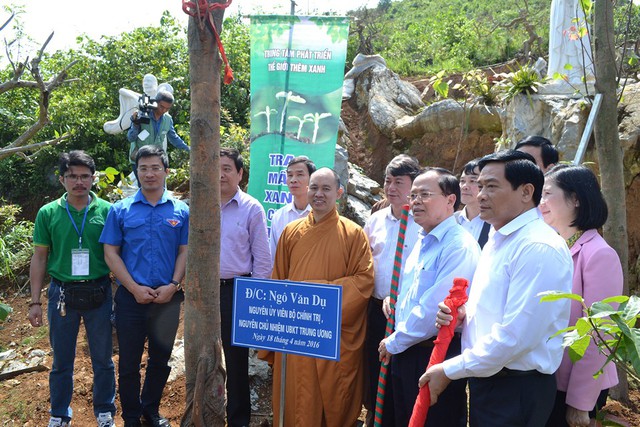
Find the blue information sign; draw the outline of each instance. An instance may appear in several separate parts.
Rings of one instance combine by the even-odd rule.
[[[340,339],[342,286],[239,277],[235,279],[232,336],[232,344],[241,346],[334,360],[340,360]]]

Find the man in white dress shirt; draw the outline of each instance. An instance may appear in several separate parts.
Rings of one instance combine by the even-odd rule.
[[[380,370],[380,364],[378,356],[378,346],[384,336],[387,319],[382,310],[383,300],[390,295],[391,282],[401,215],[403,205],[407,204],[413,181],[419,175],[421,168],[417,160],[404,153],[393,158],[386,168],[384,186],[385,195],[390,205],[373,213],[364,226],[364,230],[369,240],[374,262],[375,282],[373,294],[369,301],[367,317],[367,335],[365,343],[365,357],[367,370],[365,404],[368,411],[367,426],[373,426],[378,377]],[[411,213],[408,217],[403,250],[403,260],[407,259],[417,240],[420,226],[416,224]],[[394,426],[392,382],[386,384],[382,426]]]
[[[540,201],[544,178],[530,154],[507,150],[486,156],[480,160],[479,195],[481,217],[496,229],[484,249],[474,276],[469,299],[464,309],[458,312],[464,326],[462,337],[462,354],[430,368],[420,379],[420,386],[429,385],[433,404],[452,379],[469,378],[470,402],[470,426],[544,426],[553,406],[556,387],[554,374],[560,363],[563,351],[561,338],[551,336],[568,325],[569,315],[569,300],[541,303],[538,293],[549,290],[571,292],[573,268],[571,256],[563,239],[538,216],[536,207]],[[451,320],[448,308],[441,303],[437,321],[445,325]]]
[[[465,206],[462,210],[455,212],[456,221],[471,234],[478,242],[480,248],[483,248],[488,239],[490,229],[490,225],[481,219],[479,215],[480,211],[479,203],[477,197],[479,190],[477,179],[479,174],[478,163],[478,158],[467,163],[463,169],[460,179],[461,201]]]
[[[297,156],[291,160],[287,166],[287,176],[286,183],[293,198],[291,202],[277,210],[271,219],[270,244],[272,259],[275,259],[277,244],[280,236],[286,225],[295,220],[306,217],[310,211],[311,207],[308,202],[307,194],[310,175],[316,171],[316,165],[306,156]]]

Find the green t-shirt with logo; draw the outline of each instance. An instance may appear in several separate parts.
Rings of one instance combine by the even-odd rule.
[[[67,213],[67,193],[60,198],[42,207],[38,212],[35,223],[33,238],[34,245],[48,247],[47,271],[52,277],[60,281],[67,282],[100,278],[108,274],[110,270],[105,261],[103,246],[99,241],[107,214],[110,208],[110,203],[97,197],[95,193],[91,192],[91,201],[89,205],[82,236],[82,249],[89,249],[89,276],[72,276],[72,250],[79,249],[79,238],[78,233],[82,228],[82,224],[86,207],[79,211],[69,204]],[[69,213],[75,222],[77,229],[73,226]]]

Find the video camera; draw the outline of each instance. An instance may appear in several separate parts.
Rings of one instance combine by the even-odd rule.
[[[131,115],[131,120],[134,124],[138,125],[141,123],[148,124],[151,119],[151,114],[153,110],[157,109],[157,103],[155,99],[151,98],[146,94],[142,94],[138,100],[138,112],[137,117]]]

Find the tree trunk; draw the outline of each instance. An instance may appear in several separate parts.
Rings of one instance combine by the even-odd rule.
[[[623,291],[628,296],[628,244],[626,214],[626,197],[623,166],[623,154],[618,135],[617,104],[616,88],[617,84],[614,37],[613,2],[609,0],[595,1],[594,14],[594,43],[596,82],[596,93],[602,94],[603,98],[601,107],[595,122],[595,136],[603,193],[608,205],[609,211],[608,220],[603,229],[605,239],[617,252],[621,261],[625,280]],[[628,401],[628,384],[626,375],[622,370],[618,369],[620,384],[611,390],[611,396],[617,400]]]
[[[220,135],[220,75],[221,61],[212,31],[206,24],[201,28],[196,18],[190,17],[188,27],[188,40],[190,67],[191,113],[190,135],[191,139],[191,163],[190,223],[185,308],[186,408],[181,423],[183,427],[192,426],[205,427],[225,425],[225,406],[226,402],[225,385],[226,373],[223,355],[220,328],[219,272],[220,252],[219,163]],[[224,9],[217,9],[213,14],[217,29],[221,27]]]

